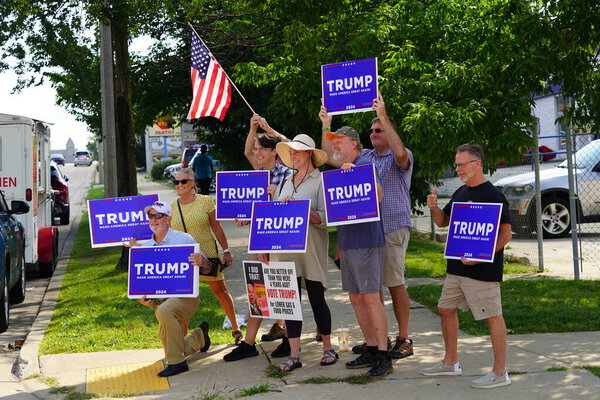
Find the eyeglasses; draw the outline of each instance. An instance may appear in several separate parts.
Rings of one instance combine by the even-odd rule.
[[[161,213],[157,213],[153,214],[149,213],[147,215],[149,219],[160,219],[166,216],[166,214]]]
[[[383,129],[377,128],[373,129],[369,129],[367,132],[369,133],[367,134],[372,134],[373,132],[378,133],[384,132],[383,131]]]
[[[185,185],[186,184],[192,180],[189,179],[184,179],[180,180],[174,180],[172,181],[174,185],[179,185],[180,183]]]
[[[255,154],[259,152],[265,152],[273,150],[274,149],[268,148],[261,147],[257,148],[253,148],[252,150],[252,153]]]
[[[465,166],[470,163],[478,161],[481,161],[477,159],[476,159],[463,163],[458,163],[454,164],[454,167],[457,168],[461,168]]]

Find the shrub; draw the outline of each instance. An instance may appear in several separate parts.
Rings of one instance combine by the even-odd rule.
[[[178,156],[178,158],[172,160],[168,160],[160,161],[156,163],[152,166],[151,173],[151,178],[153,181],[157,180],[161,180],[165,178],[163,174],[164,170],[167,166],[181,162],[181,160]]]

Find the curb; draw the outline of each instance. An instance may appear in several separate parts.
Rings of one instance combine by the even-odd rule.
[[[56,305],[57,298],[61,288],[64,273],[71,254],[75,237],[78,231],[83,209],[84,210],[88,207],[84,196],[81,203],[76,209],[72,209],[75,213],[76,217],[71,224],[71,228],[63,243],[54,273],[47,287],[38,311],[31,328],[19,353],[14,374],[19,380],[22,385],[31,392],[39,389],[39,383],[32,384],[22,379],[35,374],[41,374],[39,359],[39,346],[44,336],[44,334],[52,318],[52,315]],[[87,192],[94,183],[96,178],[96,171],[94,171],[91,183],[82,189]]]

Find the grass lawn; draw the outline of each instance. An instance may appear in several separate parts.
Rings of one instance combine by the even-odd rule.
[[[590,331],[598,330],[600,326],[600,308],[597,301],[600,290],[600,281],[580,281],[556,280],[542,278],[530,280],[510,280],[502,283],[502,297],[503,311],[509,334],[521,334],[555,332]],[[434,311],[441,292],[442,285],[421,285],[414,287],[409,287],[410,298]],[[489,333],[485,321],[475,321],[469,311],[465,312],[459,311],[460,328],[467,333],[477,335]]]
[[[418,234],[413,231],[406,254],[406,261],[405,277],[410,278],[441,278],[446,276],[446,261],[443,256],[445,244],[432,241]],[[521,274],[537,272],[536,267],[524,264],[505,255],[504,274]],[[332,258],[335,254],[335,247],[337,243],[337,232],[334,228],[330,228],[329,231],[330,242],[329,247],[329,254]]]
[[[127,299],[127,273],[114,269],[121,253],[121,248],[91,248],[88,217],[85,213],[81,219],[80,228],[77,234],[52,319],[40,347],[40,354],[71,353],[135,349],[160,348],[161,344],[157,336],[157,323],[154,313],[154,308],[142,306],[135,300]],[[218,301],[211,292],[207,284],[200,283],[201,308],[190,322],[190,327],[195,327],[203,318],[209,322],[211,329],[211,339],[214,344],[226,344],[234,342],[229,331],[220,329],[225,316]],[[93,188],[88,195],[88,199],[103,198],[103,188]]]

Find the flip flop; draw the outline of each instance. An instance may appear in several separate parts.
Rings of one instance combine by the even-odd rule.
[[[339,356],[335,351],[334,349],[330,349],[325,351],[324,350],[320,363],[320,365],[324,366],[331,365],[335,364],[339,358]]]
[[[302,367],[302,364],[299,357],[295,357],[289,356],[288,357],[284,363],[279,366],[279,370],[286,372],[290,372],[298,368]]]

